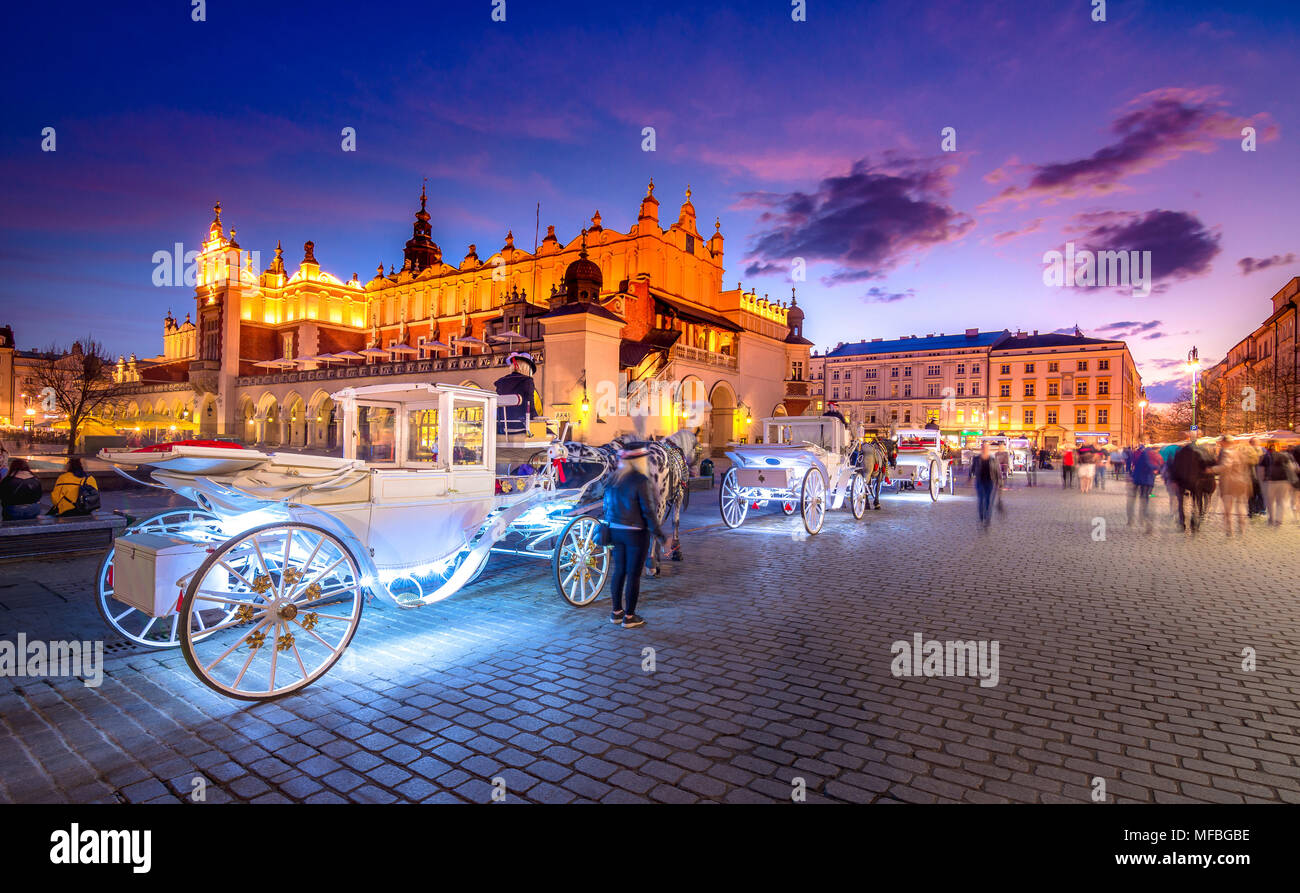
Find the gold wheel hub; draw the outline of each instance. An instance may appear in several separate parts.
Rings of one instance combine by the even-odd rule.
[[[298,613],[298,607],[293,603],[286,603],[280,607],[279,612],[280,619],[287,622],[295,619]]]

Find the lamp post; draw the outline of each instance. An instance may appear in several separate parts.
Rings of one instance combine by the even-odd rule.
[[[1145,410],[1149,402],[1143,396],[1138,403],[1140,414],[1139,428],[1137,433],[1139,442],[1145,442]]]
[[[1192,410],[1191,440],[1195,442],[1198,433],[1197,404],[1197,372],[1200,365],[1198,349],[1194,345],[1188,353],[1187,367],[1192,377],[1192,386],[1191,390]]]

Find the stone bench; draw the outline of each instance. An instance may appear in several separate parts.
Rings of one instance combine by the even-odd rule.
[[[127,526],[127,520],[123,516],[101,511],[89,516],[62,517],[41,516],[36,519],[0,522],[0,560],[36,557],[62,553],[109,549],[118,533]]]

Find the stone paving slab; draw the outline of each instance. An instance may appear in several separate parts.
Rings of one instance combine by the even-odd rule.
[[[1113,802],[1300,802],[1300,615],[1294,583],[1300,526],[1271,529],[1256,521],[1242,538],[1226,538],[1217,517],[1196,537],[1171,529],[1163,497],[1152,502],[1161,522],[1151,536],[1124,526],[1124,492],[1113,484],[1104,493],[1014,488],[990,531],[978,530],[970,489],[932,505],[926,496],[889,494],[862,522],[832,511],[820,536],[808,538],[798,520],[758,511],[737,531],[719,525],[714,492],[694,494],[683,537],[686,560],[643,586],[646,628],[627,632],[606,622],[607,600],[585,610],[568,607],[545,580],[540,563],[496,557],[477,584],[438,604],[412,611],[371,604],[349,651],[327,677],[302,693],[267,705],[229,701],[198,683],[179,652],[145,653],[107,634],[92,604],[96,558],[0,564],[0,637],[97,638],[109,645],[103,686],[91,689],[72,679],[0,678],[0,800],[14,802],[177,802],[204,778],[208,802],[485,802],[504,789],[506,802],[787,802],[801,784],[809,802],[1088,802],[1099,778]],[[895,677],[891,644],[917,634],[939,640],[998,640],[999,684],[982,688],[974,678]],[[1242,670],[1244,648],[1254,649],[1256,669]],[[653,649],[655,672],[643,671],[647,648]]]

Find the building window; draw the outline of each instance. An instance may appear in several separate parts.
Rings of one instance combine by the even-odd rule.
[[[1088,393],[1088,382],[1085,380],[1081,380],[1076,383],[1076,391],[1078,396],[1086,396]]]
[[[939,376],[941,373],[941,367],[938,365],[928,365],[927,368],[927,376]]]
[[[980,374],[980,365],[977,363],[972,365],[971,374],[976,375]]]
[[[1098,366],[1098,370],[1106,371],[1110,369],[1110,359],[1099,359]]]
[[[1035,374],[1035,363],[1031,362],[1027,362],[1024,369],[1025,374]]]
[[[899,367],[891,367],[891,378],[899,378]]]
[[[832,400],[837,401],[839,400],[839,394],[840,392],[838,387],[834,387],[832,390]]]
[[[293,343],[294,337],[292,333],[283,334],[283,350],[282,357],[290,359],[294,357],[293,348]]]
[[[1059,362],[1055,361],[1049,361],[1048,368],[1049,373],[1054,373],[1059,371]]]
[[[685,251],[690,254],[694,254],[694,236],[690,235],[686,235]]]
[[[1076,425],[1087,425],[1087,420],[1088,412],[1086,408],[1076,409]]]
[[[870,384],[865,387],[865,397],[873,398],[877,396],[877,385],[873,384]]]
[[[936,383],[929,383],[927,386],[927,397],[936,397],[940,396],[939,391],[940,386]]]
[[[1088,370],[1088,360],[1078,360],[1077,363],[1077,371],[1083,372]]]
[[[1060,387],[1058,382],[1053,381],[1048,383],[1048,397],[1055,397],[1059,396]]]
[[[895,410],[891,410],[891,421],[897,421],[898,417],[898,412],[895,408]]]
[[[977,397],[980,395],[980,385],[978,381],[972,381],[971,384],[971,395]]]
[[[1047,420],[1047,424],[1052,425],[1056,425],[1058,422],[1058,411],[1049,409],[1046,413]]]
[[[958,363],[956,370],[956,374],[961,375],[965,375],[965,363]]]
[[[1033,425],[1035,422],[1035,411],[1032,409],[1025,409],[1023,413],[1023,423],[1026,425]]]
[[[1011,375],[1011,367],[1009,363],[1005,364],[1001,364],[1000,369],[1000,374],[1005,375]]]
[[[1000,424],[1005,425],[1009,423],[1009,410],[1005,409],[1001,409],[999,415]]]
[[[836,381],[840,380],[840,371],[837,367],[834,371],[833,369],[832,379]]]
[[[904,386],[904,391],[903,396],[906,398],[910,398],[912,395],[912,387],[910,383],[906,383]]]
[[[1035,396],[1035,382],[1025,382],[1024,387],[1024,397],[1031,398]]]
[[[912,367],[904,367],[904,377],[912,377]]]
[[[1109,379],[1102,379],[1098,381],[1097,395],[1107,395],[1111,392],[1109,387],[1110,383]]]
[[[999,385],[999,396],[1005,398],[1011,397],[1011,385],[1008,383],[1004,383]]]
[[[904,415],[904,423],[911,423],[911,409],[906,409]]]
[[[958,381],[956,384],[956,396],[965,396],[965,381]]]
[[[876,380],[878,376],[878,370],[875,368],[868,368],[863,371],[863,376],[865,380]]]
[[[802,361],[795,361],[792,365],[792,377],[794,381],[803,381],[803,365]]]
[[[1109,410],[1104,408],[1097,411],[1097,421],[1098,425],[1108,425],[1108,418]]]

